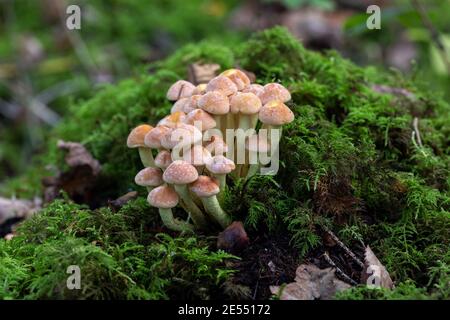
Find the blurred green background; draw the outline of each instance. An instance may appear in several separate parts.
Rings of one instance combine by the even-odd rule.
[[[276,25],[284,25],[308,47],[317,50],[335,49],[360,65],[374,64],[383,68],[392,68],[422,81],[435,91],[450,98],[450,1],[444,0],[421,1],[405,0],[352,1],[348,0],[249,0],[244,1],[206,0],[90,0],[38,0],[0,0],[0,182],[25,170],[42,147],[49,129],[57,124],[72,102],[89,98],[105,85],[147,70],[150,63],[166,56],[184,44],[209,39],[232,45],[246,39],[252,32]],[[69,4],[78,4],[82,10],[81,31],[70,31],[65,27],[66,9]],[[381,30],[367,30],[367,8],[371,3],[381,7]]]

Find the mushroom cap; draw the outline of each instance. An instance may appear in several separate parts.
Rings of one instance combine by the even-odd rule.
[[[184,123],[180,123],[175,126],[177,127],[172,128],[162,137],[161,142],[162,147],[168,149],[172,149],[176,147],[176,146],[181,147],[195,144],[202,140],[202,135],[201,131],[194,126]]]
[[[265,85],[264,84],[263,92],[259,93],[259,97],[264,105],[265,104],[273,100],[279,100],[283,102],[287,102],[291,99],[291,95],[287,89],[283,86],[281,84],[275,83],[270,83]]]
[[[270,146],[268,143],[268,139],[264,139],[259,135],[255,134],[251,136],[246,141],[245,146],[246,150],[248,150],[254,152],[266,152],[270,150]]]
[[[213,135],[210,139],[210,143],[206,144],[205,148],[212,154],[217,155],[222,155],[228,151],[228,146],[224,140],[223,139],[223,138],[217,135]]]
[[[263,123],[271,125],[281,125],[292,122],[294,119],[294,115],[292,111],[282,102],[277,100],[273,100],[261,107],[259,114],[259,120]]]
[[[192,95],[188,100],[183,106],[183,112],[187,113],[186,114],[196,109],[198,109],[198,102],[202,96],[203,95]]]
[[[177,111],[165,117],[158,122],[157,126],[161,126],[162,125],[171,128],[175,127],[175,126],[183,121],[186,115],[183,111]],[[187,104],[185,102],[185,104],[183,106]]]
[[[193,92],[193,95],[202,95],[207,92],[206,91],[207,84],[205,83],[201,83],[203,84],[198,84],[195,88]]]
[[[202,127],[196,126],[201,131],[205,131],[213,128],[216,127],[216,122],[214,118],[208,113],[205,111],[201,109],[195,109],[188,113],[184,119],[184,123],[188,124],[193,125],[195,126],[197,124],[201,126]]]
[[[144,144],[150,148],[161,148],[161,142],[162,138],[166,135],[169,130],[170,132],[170,128],[166,126],[162,126],[161,125],[157,126],[147,133],[144,139]]]
[[[228,77],[221,75],[218,76],[210,80],[206,88],[206,92],[215,91],[219,91],[226,96],[228,96],[238,91],[238,89],[234,82],[229,79]]]
[[[183,80],[179,80],[173,84],[169,89],[166,96],[168,100],[175,101],[184,98],[190,97],[193,93],[195,86],[191,83],[187,81]]]
[[[207,169],[212,173],[215,174],[227,174],[234,170],[235,168],[235,163],[231,160],[222,155],[217,155],[213,157],[212,157],[210,162],[206,164]]]
[[[242,91],[243,93],[247,93],[250,92],[258,96],[263,92],[264,88],[262,85],[258,84],[250,84],[249,86],[245,87]]]
[[[156,166],[162,169],[165,169],[173,162],[172,157],[170,152],[166,150],[161,150],[157,155],[154,160]]]
[[[198,173],[196,168],[187,162],[183,160],[176,160],[170,164],[166,169],[163,174],[163,180],[170,184],[175,184],[182,185],[191,183],[195,181],[198,177]]]
[[[229,69],[227,70],[226,70],[219,75],[223,76],[228,77],[236,86],[238,90],[241,90],[250,85],[250,80],[246,74],[242,71],[238,69]]]
[[[230,106],[228,97],[219,91],[209,91],[200,98],[198,102],[198,106],[205,111],[215,115],[221,115],[226,114],[230,111]]]
[[[216,179],[212,178],[208,176],[200,175],[197,180],[190,185],[190,190],[194,193],[199,197],[210,197],[218,194],[220,191],[219,185]]]
[[[127,144],[128,148],[146,147],[145,142],[144,144],[144,139],[147,133],[151,131],[153,128],[152,126],[145,124],[138,126],[131,131],[127,139]]]
[[[171,109],[171,113],[174,113],[179,111],[183,111],[184,106],[189,100],[189,98],[182,98],[178,100],[173,104],[173,105]]]
[[[230,102],[230,109],[231,113],[254,114],[258,112],[262,106],[261,100],[253,93],[238,93],[233,95]]]
[[[187,153],[183,154],[183,160],[195,166],[202,166],[206,164],[211,160],[212,156],[210,152],[207,149],[200,145],[194,145]]]
[[[169,209],[174,207],[178,204],[179,200],[178,194],[176,193],[174,189],[167,185],[163,185],[157,187],[150,192],[147,198],[148,203],[153,206],[158,208]]]
[[[135,177],[135,182],[137,185],[144,186],[151,186],[155,187],[160,185],[164,182],[162,178],[162,172],[161,170],[157,168],[147,167],[138,172],[138,173]]]

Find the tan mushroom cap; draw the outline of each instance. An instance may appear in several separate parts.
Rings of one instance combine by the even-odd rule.
[[[217,135],[213,135],[210,139],[210,143],[206,144],[205,148],[212,154],[217,155],[222,155],[227,152],[228,152],[228,146],[224,140],[223,139],[223,138]]]
[[[197,127],[199,130],[204,131],[211,129],[215,127],[216,127],[216,122],[214,118],[208,113],[205,111],[201,109],[195,109],[188,113],[184,119],[184,123],[196,126],[196,124],[200,125],[202,127]]]
[[[199,108],[198,106],[198,102],[202,96],[203,95],[194,95],[187,99],[189,100],[183,105],[183,109],[182,111],[186,113],[186,114],[190,112]]]
[[[263,123],[270,125],[281,125],[292,122],[294,119],[294,114],[282,101],[273,100],[261,107],[259,114],[259,120]]]
[[[215,174],[227,174],[234,170],[235,168],[235,163],[231,160],[222,155],[217,155],[213,157],[212,157],[210,162],[206,164],[207,169],[212,173]]]
[[[183,160],[195,166],[202,166],[206,164],[210,161],[211,161],[212,156],[210,152],[207,149],[200,145],[194,145],[187,153],[183,154]]]
[[[194,193],[199,197],[210,197],[218,194],[220,191],[219,185],[216,179],[212,178],[208,176],[200,175],[197,180],[190,185],[190,190]]]
[[[253,93],[237,93],[231,98],[230,105],[230,109],[231,113],[254,114],[258,112],[262,106],[261,100]]]
[[[195,181],[198,177],[198,173],[196,168],[187,162],[183,160],[176,160],[170,164],[164,172],[163,177],[164,181],[170,184],[178,184],[182,185],[191,183]]]
[[[206,88],[206,92],[217,91],[219,91],[226,96],[228,96],[238,91],[238,89],[234,82],[229,79],[227,76],[218,76],[210,80]]]
[[[177,111],[165,117],[159,121],[157,125],[160,126],[166,126],[170,128],[172,128],[183,121],[186,115],[183,111]]]
[[[173,162],[172,157],[170,152],[166,150],[161,150],[157,155],[155,158],[155,162],[154,160],[156,166],[162,169],[165,169]]]
[[[195,86],[189,82],[184,80],[180,80],[176,82],[169,88],[169,89],[166,96],[168,100],[175,101],[184,98],[190,97],[193,93]]]
[[[169,130],[170,132],[170,128],[166,126],[157,126],[147,133],[144,139],[144,144],[150,148],[161,148],[161,142],[162,138],[166,135]]]
[[[138,172],[138,173],[135,177],[135,182],[137,185],[144,186],[150,186],[155,187],[160,185],[164,182],[162,178],[162,173],[161,169],[148,167],[144,169]]]
[[[262,85],[258,84],[250,84],[250,85],[243,89],[242,91],[243,93],[247,93],[249,92],[254,94],[258,96],[264,91],[264,87]]]
[[[131,131],[127,139],[127,144],[128,148],[146,147],[145,146],[144,139],[147,133],[151,131],[153,128],[152,126],[145,124],[138,126]]]
[[[246,74],[242,71],[237,69],[229,69],[227,70],[226,70],[219,75],[223,76],[228,77],[236,86],[238,90],[241,90],[250,85],[250,80]]]
[[[170,186],[164,185],[154,188],[149,194],[147,198],[149,204],[157,208],[168,209],[175,207],[179,201],[179,196]]]
[[[269,84],[264,85],[263,92],[259,94],[259,98],[260,98],[263,104],[267,104],[269,102],[273,100],[279,100],[283,102],[287,102],[291,99],[291,95],[289,91],[283,86],[281,84],[275,83],[269,83]]]
[[[183,111],[185,103],[186,105],[189,101],[189,98],[182,98],[178,100],[177,100],[174,104],[171,109],[171,113],[174,113],[180,111],[184,112]]]
[[[180,123],[175,126],[177,127],[172,128],[162,137],[161,142],[162,147],[168,149],[172,149],[176,147],[176,146],[181,147],[195,144],[202,140],[202,134],[200,130],[194,126],[184,123]]]
[[[194,90],[193,93],[193,95],[204,95],[202,94],[206,93],[207,84],[206,83],[202,83],[202,84],[197,85]]]
[[[227,114],[230,109],[230,105],[228,97],[219,91],[211,91],[204,94],[198,102],[198,106],[205,111],[215,115],[220,115]]]
[[[270,146],[267,138],[265,139],[260,136],[256,134],[251,136],[250,136],[246,142],[245,145],[246,150],[248,150],[254,152],[266,152],[270,150]]]

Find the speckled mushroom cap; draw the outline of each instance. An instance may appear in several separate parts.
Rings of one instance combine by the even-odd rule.
[[[189,102],[189,98],[182,98],[180,99],[174,103],[171,109],[171,113],[173,114],[173,113],[181,111],[184,112],[183,109],[184,109],[184,105],[188,103]]]
[[[244,93],[249,93],[249,92],[254,94],[258,96],[263,92],[264,88],[262,85],[258,84],[250,84],[250,85],[246,87],[241,91]]]
[[[207,84],[206,83],[202,83],[202,84],[197,85],[193,92],[193,95],[204,95],[202,94],[206,93]]]
[[[203,95],[192,95],[188,100],[183,106],[183,110],[182,111],[186,113],[186,114],[196,109],[198,109],[198,102],[202,96]]]
[[[174,146],[182,147],[195,144],[202,140],[202,134],[200,130],[193,126],[188,124],[183,123],[179,123],[176,127],[172,128],[162,137],[161,142],[162,147],[168,149],[172,149],[176,147]]]
[[[212,157],[210,162],[206,164],[207,169],[212,173],[215,174],[227,174],[234,170],[235,168],[235,163],[231,160],[222,155],[217,155],[213,157]]]
[[[157,126],[154,128],[145,135],[144,141],[145,145],[149,147],[150,148],[161,148],[161,140],[170,130],[171,129],[165,126]]]
[[[223,139],[223,138],[217,135],[213,135],[212,137],[211,135],[210,141],[205,147],[211,154],[218,155],[222,155],[228,151],[228,146],[224,140]]]
[[[228,97],[219,91],[210,91],[201,97],[198,102],[198,106],[205,111],[215,115],[221,115],[226,114],[230,111],[230,106]]]
[[[221,73],[220,75],[228,77],[236,86],[238,90],[241,90],[250,85],[250,80],[246,74],[242,71],[237,69],[228,69]]]
[[[187,153],[183,154],[183,160],[195,166],[202,166],[206,164],[210,161],[212,157],[210,152],[207,149],[200,145],[194,145]]]
[[[172,187],[165,185],[157,187],[150,192],[147,198],[148,203],[156,208],[169,209],[174,207],[178,204],[179,200],[179,196]]]
[[[291,98],[290,92],[283,86],[281,84],[275,83],[268,83],[270,84],[266,84],[263,88],[263,92],[259,94],[259,98],[261,99],[263,105],[273,100],[279,100],[283,102],[288,102]]]
[[[199,124],[201,127],[201,131],[205,131],[213,128],[216,127],[216,122],[212,116],[208,113],[205,111],[201,109],[195,109],[188,113],[184,119],[184,123],[188,124],[193,125]],[[200,130],[200,127],[197,128]]]
[[[258,112],[262,106],[261,100],[253,93],[237,93],[231,97],[230,105],[230,109],[231,113],[254,114]]]
[[[162,169],[165,169],[173,162],[172,157],[170,152],[166,150],[161,150],[157,155],[155,158],[155,162],[154,160],[156,166]]]
[[[183,111],[177,111],[165,117],[159,121],[157,125],[160,126],[166,126],[170,128],[172,128],[183,121],[186,115]]]
[[[145,124],[138,126],[131,131],[127,139],[127,147],[132,148],[145,147],[144,139],[147,133],[151,131],[153,128],[152,126]]]
[[[135,177],[135,182],[137,185],[144,186],[150,186],[155,187],[160,185],[163,184],[162,173],[161,169],[156,168],[148,167],[144,169],[138,172],[138,173]]]
[[[190,97],[193,93],[195,86],[189,82],[184,80],[180,80],[176,82],[169,88],[169,89],[166,96],[168,100],[175,101],[184,98]]]
[[[219,91],[226,96],[228,96],[238,91],[238,89],[236,85],[227,77],[222,75],[221,77],[220,75],[210,80],[206,88],[206,92],[217,91]]]
[[[294,114],[282,101],[273,100],[261,107],[259,114],[259,120],[263,123],[271,125],[281,125],[292,122],[294,119]]]
[[[268,144],[268,140],[267,138],[265,139],[260,136],[256,134],[251,136],[246,141],[245,146],[246,150],[248,150],[254,152],[266,152],[270,150],[270,145]]]
[[[176,160],[170,164],[164,172],[163,177],[164,181],[170,184],[181,184],[179,185],[188,184],[194,182],[198,177],[198,173],[196,168],[187,162],[183,160]]]
[[[216,179],[212,178],[208,176],[200,175],[197,180],[190,185],[190,190],[194,193],[199,197],[210,197],[218,194],[220,191],[219,185]]]

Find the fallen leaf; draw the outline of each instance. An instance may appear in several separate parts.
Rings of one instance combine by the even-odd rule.
[[[280,286],[271,286],[270,289],[273,294],[279,295],[281,300],[312,300],[316,299],[325,300],[329,300],[333,298],[337,292],[342,291],[351,287],[350,285],[336,278],[334,269],[332,268],[320,269],[314,265],[310,264],[302,264],[297,268],[295,282],[287,284],[280,293]]]
[[[238,221],[234,221],[233,223],[228,226],[225,230],[220,233],[218,237],[217,244],[218,249],[221,249],[228,252],[236,254],[240,252],[247,247],[249,243],[249,239],[245,230],[242,222]]]
[[[394,286],[393,282],[388,272],[385,267],[378,259],[369,246],[367,246],[365,251],[364,270],[362,271],[361,278],[362,283],[364,283],[370,286],[392,289]]]

